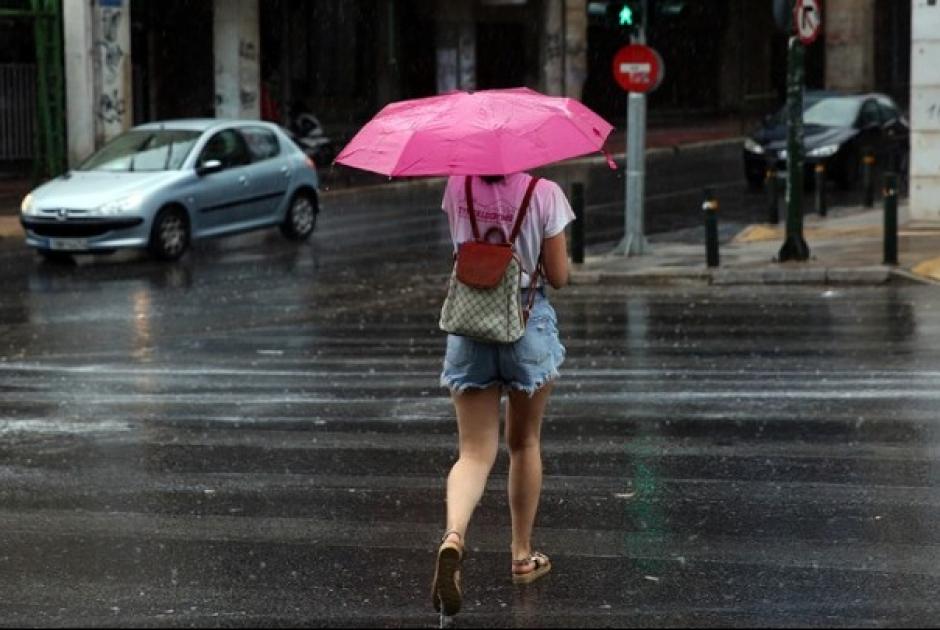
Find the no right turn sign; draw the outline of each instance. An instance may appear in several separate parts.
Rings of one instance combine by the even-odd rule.
[[[819,0],[798,0],[794,7],[794,23],[795,29],[800,40],[804,45],[808,45],[814,42],[818,36],[821,29],[822,21],[821,10]]]

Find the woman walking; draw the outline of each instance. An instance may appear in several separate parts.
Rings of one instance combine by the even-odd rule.
[[[505,440],[510,456],[508,495],[512,526],[511,577],[515,584],[529,583],[547,574],[552,567],[548,557],[533,548],[531,539],[542,487],[541,425],[552,387],[565,353],[559,339],[555,312],[545,295],[545,282],[558,290],[568,283],[568,260],[564,229],[575,217],[561,188],[549,180],[536,180],[514,248],[523,268],[523,305],[534,299],[523,337],[512,344],[483,343],[463,336],[449,335],[441,383],[450,389],[459,428],[459,457],[447,479],[447,525],[438,554],[432,594],[435,609],[454,616],[461,608],[460,564],[463,559],[468,523],[484,492],[486,483],[500,446],[500,404],[503,391],[506,395]],[[482,233],[502,235],[503,241],[511,231],[533,178],[524,172],[505,176],[475,177],[452,176],[447,183],[442,206],[448,217],[454,247],[473,238],[468,212],[474,212]]]

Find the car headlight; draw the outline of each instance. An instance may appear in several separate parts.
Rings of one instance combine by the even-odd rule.
[[[102,205],[97,208],[96,213],[103,215],[118,215],[134,211],[139,207],[143,199],[142,194],[136,193],[129,196]]]
[[[807,154],[808,157],[824,158],[829,157],[837,153],[840,145],[834,144],[832,145],[826,145],[810,150]]]
[[[21,213],[24,215],[33,215],[37,214],[37,208],[34,202],[33,196],[31,194],[27,194],[23,199],[21,203]]]
[[[747,138],[744,143],[744,149],[749,152],[757,154],[764,154],[765,152],[764,148],[761,145],[751,138]]]

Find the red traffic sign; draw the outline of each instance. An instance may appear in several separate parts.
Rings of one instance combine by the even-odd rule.
[[[801,42],[805,45],[812,44],[817,38],[820,32],[822,24],[822,14],[819,0],[797,0],[794,6],[794,24],[796,32]]]
[[[655,90],[661,83],[664,72],[663,60],[656,51],[648,46],[637,44],[631,44],[620,49],[614,57],[612,67],[614,78],[623,89],[629,92],[638,92],[645,93]]]

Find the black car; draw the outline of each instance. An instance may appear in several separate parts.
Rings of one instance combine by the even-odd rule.
[[[860,177],[864,155],[873,154],[878,165],[906,174],[909,151],[909,123],[891,98],[882,94],[849,95],[822,91],[808,91],[804,97],[803,114],[806,163],[806,182],[812,182],[811,175],[816,164],[825,163],[827,178],[835,180],[842,189],[852,188]],[[768,167],[772,166],[780,173],[785,173],[787,133],[786,107],[767,117],[761,127],[745,141],[743,153],[746,178],[751,187],[760,187],[764,182]]]

